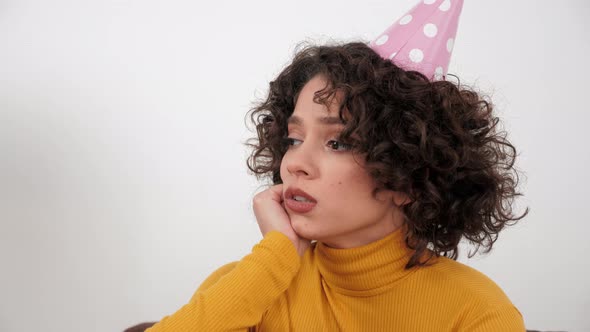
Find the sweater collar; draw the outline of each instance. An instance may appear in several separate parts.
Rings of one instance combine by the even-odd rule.
[[[320,273],[328,286],[348,295],[368,296],[380,293],[388,289],[397,281],[412,273],[415,269],[406,270],[405,266],[414,251],[406,247],[404,236],[404,226],[378,240],[359,247],[344,249],[330,248],[320,241],[316,245],[314,250]]]

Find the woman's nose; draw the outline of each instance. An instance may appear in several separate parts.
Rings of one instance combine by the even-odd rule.
[[[287,163],[286,167],[288,172],[293,175],[300,176],[311,176],[316,173],[316,168],[315,163],[316,153],[312,151],[312,147],[304,141],[298,145],[291,147],[283,157],[283,162]]]

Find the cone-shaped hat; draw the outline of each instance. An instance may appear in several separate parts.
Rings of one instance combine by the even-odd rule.
[[[422,0],[374,40],[370,43],[370,47],[384,58],[391,60],[397,65],[407,70],[416,70],[424,74],[431,80],[443,80],[447,73],[457,30],[459,18],[463,4],[463,0]]]

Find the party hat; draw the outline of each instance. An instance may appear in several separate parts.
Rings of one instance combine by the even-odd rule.
[[[457,30],[459,18],[463,5],[463,0],[422,0],[386,30],[377,38],[370,43],[370,47],[384,58],[392,61],[397,65],[407,70],[417,70],[432,80],[444,80],[447,73]]]

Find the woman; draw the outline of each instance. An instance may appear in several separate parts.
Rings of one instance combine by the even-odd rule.
[[[488,251],[505,225],[523,218],[529,210],[515,217],[511,210],[518,180],[514,167],[515,148],[496,128],[499,119],[492,114],[493,106],[472,90],[448,81],[431,80],[423,72],[402,68],[361,41],[337,45],[307,46],[298,52],[291,63],[271,82],[267,98],[252,109],[251,118],[257,129],[258,139],[248,144],[253,150],[247,165],[260,178],[269,177],[274,184],[253,198],[254,210],[263,238],[244,259],[223,266],[208,277],[185,306],[172,315],[166,317],[147,331],[484,331],[524,331],[523,317],[499,287],[483,274],[456,261],[458,244],[463,238]]]

